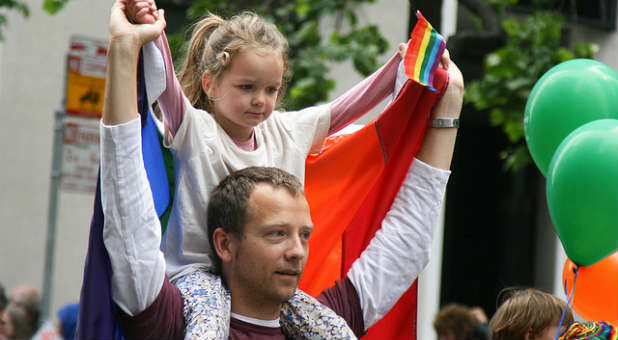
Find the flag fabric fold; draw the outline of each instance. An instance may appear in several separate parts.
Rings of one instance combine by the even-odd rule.
[[[315,228],[310,241],[311,254],[300,284],[301,288],[314,296],[345,275],[354,261],[358,258],[380,226],[383,219],[391,205],[423,138],[430,110],[439,98],[440,92],[435,92],[414,82],[408,81],[395,101],[374,121],[352,135],[329,138],[321,153],[312,155],[307,159],[305,191],[310,205]],[[416,339],[416,283],[400,300],[389,314],[369,331],[365,339]],[[435,85],[441,90],[446,85],[447,75],[442,70],[436,77]]]
[[[103,227],[104,217],[101,203],[100,176],[97,182],[94,202],[93,215],[90,227],[89,242],[84,269],[77,326],[76,339],[121,339],[122,335],[115,316],[117,311],[112,298],[111,287],[111,281],[112,271],[109,257],[103,241]],[[168,178],[166,158],[165,152],[170,152],[161,147],[161,137],[150,114],[144,78],[143,64],[143,58],[141,54],[138,66],[138,111],[141,115],[142,131],[142,149],[147,176],[152,189],[156,212],[161,217],[165,217],[171,206],[171,187]]]
[[[343,136],[329,137],[320,153],[309,156],[306,163],[306,192],[315,226],[310,243],[311,254],[301,281],[300,288],[315,296],[339,279],[345,276],[352,264],[360,255],[381,225],[382,220],[389,209],[408,169],[422,142],[430,110],[437,101],[448,84],[448,74],[437,67],[444,50],[444,40],[418,11],[418,21],[412,33],[404,61],[405,72],[412,81],[408,81],[393,103],[375,120],[354,134]],[[387,315],[369,330],[364,339],[416,339],[417,287],[416,281]]]

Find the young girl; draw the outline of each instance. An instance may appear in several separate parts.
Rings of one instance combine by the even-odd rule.
[[[225,299],[218,277],[200,270],[205,267],[212,272],[211,250],[207,236],[206,210],[209,194],[219,181],[233,171],[250,166],[276,166],[294,174],[303,182],[304,178],[305,159],[309,153],[319,150],[325,138],[367,112],[393,91],[401,58],[397,54],[377,72],[331,103],[293,112],[281,113],[273,109],[281,98],[284,86],[283,78],[288,69],[287,42],[275,26],[250,13],[244,13],[227,20],[211,15],[196,24],[190,41],[187,58],[180,74],[180,82],[176,79],[166,38],[163,34],[154,42],[163,59],[166,88],[160,95],[155,94],[162,112],[165,129],[165,145],[172,149],[175,158],[176,192],[166,234],[162,247],[165,253],[167,274],[183,293],[189,294],[192,286],[213,287],[210,299],[221,301]],[[212,304],[212,310],[205,312],[210,318],[196,317],[194,311],[185,309],[187,324],[187,336],[199,336],[215,330],[220,330],[229,319],[229,308],[222,308],[220,304]],[[332,312],[299,290],[287,305],[291,311],[313,309],[314,319],[330,327],[341,322]],[[129,1],[127,8],[128,17],[138,23],[153,23],[157,18],[153,1]],[[319,334],[320,324],[300,325],[302,317],[290,319],[300,331],[297,335]],[[340,334],[351,334],[344,321],[340,326]],[[448,58],[442,61],[448,68]],[[400,54],[406,50],[400,47]]]
[[[341,129],[367,112],[393,92],[401,56],[395,55],[377,72],[331,103],[305,109],[298,112],[279,112],[273,110],[282,93],[284,86],[283,77],[288,70],[287,42],[275,26],[250,13],[244,13],[226,21],[212,14],[195,25],[179,82],[175,75],[165,35],[154,41],[164,60],[166,88],[158,98],[164,121],[166,146],[171,148],[175,157],[177,188],[164,246],[168,274],[173,281],[193,270],[194,264],[211,263],[208,255],[211,251],[206,236],[206,212],[200,208],[207,205],[209,193],[220,180],[235,170],[254,165],[279,167],[295,175],[304,181],[305,158],[309,153],[318,151],[327,136]],[[150,0],[138,0],[129,2],[129,17],[139,23],[154,22],[154,3]]]

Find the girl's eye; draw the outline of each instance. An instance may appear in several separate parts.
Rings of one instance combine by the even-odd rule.
[[[269,87],[268,86],[267,91],[269,94],[273,94],[278,92],[278,88],[274,87]]]
[[[239,85],[238,87],[243,90],[248,91],[253,89],[253,86],[249,84],[241,84],[243,85]]]
[[[301,232],[301,236],[304,240],[308,240],[311,234],[311,232],[303,232],[302,234]]]

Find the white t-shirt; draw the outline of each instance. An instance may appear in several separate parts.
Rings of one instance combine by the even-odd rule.
[[[192,107],[185,97],[185,112],[182,123],[169,145],[175,156],[175,169],[176,187],[173,205],[162,247],[167,261],[167,273],[171,280],[184,275],[194,268],[193,264],[208,265],[212,262],[209,256],[211,252],[207,234],[207,210],[209,195],[219,182],[232,172],[251,166],[276,166],[298,177],[304,183],[305,159],[309,153],[319,151],[328,133],[330,122],[330,106],[326,105],[307,108],[300,111],[282,112],[274,111],[269,118],[254,128],[257,149],[250,151],[242,150],[221,127],[209,113]]]

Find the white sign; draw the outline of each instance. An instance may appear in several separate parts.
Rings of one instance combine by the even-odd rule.
[[[62,174],[61,186],[62,190],[76,192],[91,193],[95,192],[98,173],[100,153],[99,144],[99,131],[97,127],[87,125],[76,122],[66,121],[64,126],[63,147]]]

